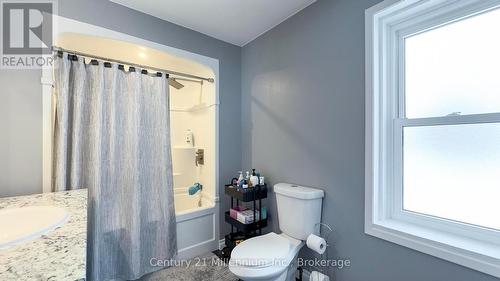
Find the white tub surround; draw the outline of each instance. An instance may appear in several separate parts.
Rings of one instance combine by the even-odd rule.
[[[55,206],[65,209],[69,215],[68,222],[38,238],[33,239],[0,251],[0,280],[14,280],[18,281],[39,280],[77,280],[85,277],[86,221],[87,189],[67,192],[50,193],[16,197],[0,198],[0,210],[14,209],[22,207],[41,206]]]

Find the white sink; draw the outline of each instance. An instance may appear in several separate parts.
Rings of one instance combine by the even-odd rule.
[[[10,247],[39,237],[45,234],[64,224],[67,220],[69,216],[66,210],[62,208],[53,206],[33,206],[29,207],[11,208],[0,210],[0,249],[6,249]]]

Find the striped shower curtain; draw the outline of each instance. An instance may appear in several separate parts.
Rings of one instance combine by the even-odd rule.
[[[171,259],[177,252],[170,141],[168,84],[165,76],[153,75],[127,70],[118,65],[93,61],[87,65],[83,58],[65,54],[56,58],[55,81],[56,114],[55,118],[53,191],[88,188],[87,281],[132,280],[159,269],[151,266],[150,259]]]

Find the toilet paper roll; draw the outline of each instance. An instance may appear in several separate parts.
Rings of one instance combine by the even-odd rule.
[[[312,234],[307,237],[306,244],[308,248],[318,253],[319,254],[323,254],[326,250],[326,242],[323,238],[313,234]]]
[[[330,280],[328,276],[321,273],[317,271],[312,271],[309,278],[309,281],[328,281]]]

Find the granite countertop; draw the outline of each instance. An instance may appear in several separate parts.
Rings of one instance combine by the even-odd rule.
[[[81,279],[85,277],[86,235],[86,223],[87,189],[71,191],[4,198],[0,198],[0,209],[33,206],[58,206],[67,210],[70,216],[68,221],[60,227],[39,238],[31,240],[4,250],[0,250],[0,280],[30,281],[34,280],[53,281],[72,281]]]

